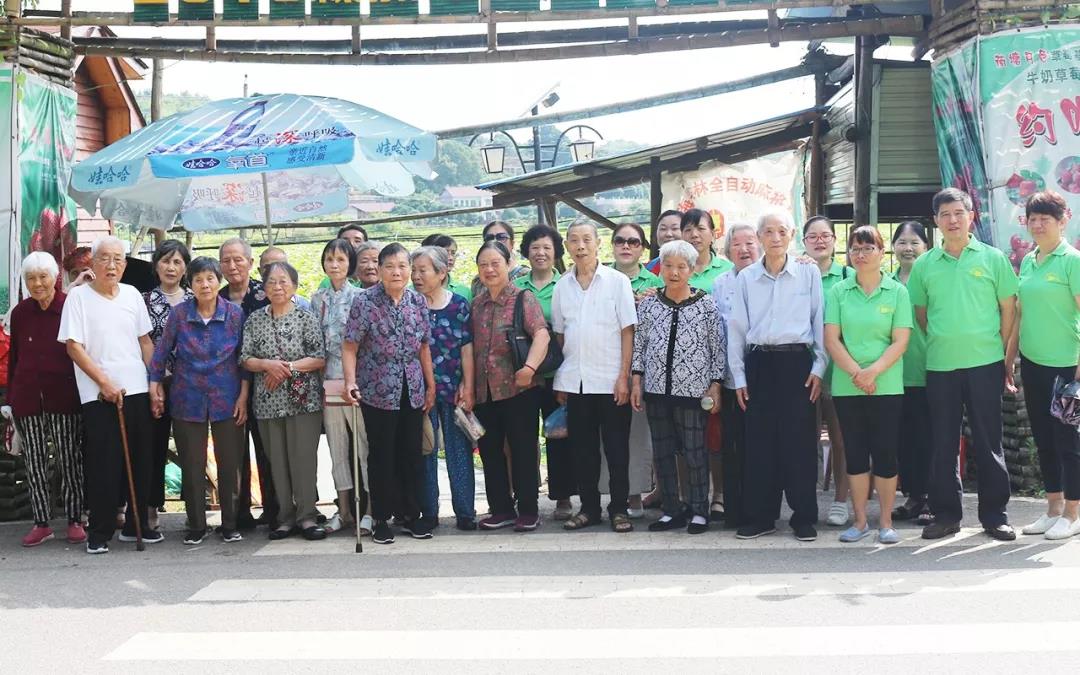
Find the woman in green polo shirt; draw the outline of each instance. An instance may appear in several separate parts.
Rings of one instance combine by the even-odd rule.
[[[926,390],[926,334],[916,323],[912,328],[908,344],[903,360],[904,397],[898,450],[900,486],[907,498],[905,503],[893,511],[894,520],[915,520],[918,525],[925,526],[933,523],[933,516],[928,501],[931,448],[930,425],[930,410]],[[899,267],[892,277],[906,286],[916,260],[929,249],[929,240],[924,226],[917,221],[907,221],[900,224],[893,233],[892,241],[893,251]]]
[[[546,321],[551,324],[551,303],[555,286],[560,277],[559,269],[564,253],[563,238],[556,229],[546,225],[534,225],[523,234],[519,254],[530,263],[527,272],[512,280],[518,288],[530,290],[540,304]],[[573,513],[570,498],[577,493],[574,459],[568,439],[546,439],[548,498],[557,502],[553,517],[556,520],[568,520]],[[540,394],[541,416],[545,419],[559,407],[552,386],[554,374],[546,378]]]
[[[693,245],[699,256],[690,279],[690,287],[710,293],[716,278],[734,267],[730,261],[716,254],[713,249],[717,231],[711,213],[697,208],[686,211],[683,215],[680,224],[682,238]]]
[[[881,509],[878,536],[879,544],[893,544],[900,540],[893,527],[891,513],[897,485],[897,445],[904,389],[902,359],[913,323],[911,306],[905,286],[880,271],[885,248],[880,233],[873,226],[862,226],[852,231],[848,243],[848,253],[857,273],[834,285],[825,304],[825,344],[834,364],[832,371],[832,393],[844,437],[848,476],[855,515],[853,525],[839,536],[841,542],[855,542],[871,534],[867,519],[867,504],[871,486],[871,469]]]
[[[1038,453],[1048,504],[1047,513],[1021,531],[1025,534],[1043,534],[1047,540],[1066,539],[1080,532],[1080,441],[1076,429],[1064,424],[1049,413],[1055,380],[1080,380],[1080,253],[1063,239],[1068,218],[1066,201],[1057,193],[1045,191],[1031,195],[1026,204],[1026,225],[1037,246],[1021,261],[1019,282],[1018,329],[1013,331],[1006,358],[1007,368],[1013,364],[1019,347],[1026,408]]]
[[[619,226],[613,233],[611,240],[614,260],[611,266],[629,277],[636,300],[641,300],[645,295],[654,294],[655,290],[664,286],[663,281],[656,275],[648,271],[641,262],[641,257],[647,242],[643,228],[635,223],[627,223]]]

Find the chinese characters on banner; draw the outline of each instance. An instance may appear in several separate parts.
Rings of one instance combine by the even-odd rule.
[[[134,12],[133,21],[137,23],[154,23],[163,22],[168,20],[168,4],[167,0],[134,0]]]
[[[665,174],[662,179],[662,208],[683,210],[699,208],[710,212],[721,237],[731,224],[739,222],[754,224],[758,216],[765,210],[778,209],[790,212],[798,223],[802,218],[802,204],[797,195],[802,195],[802,150],[793,150],[730,165],[717,162],[707,162],[695,171]]]
[[[214,4],[213,0],[179,0],[179,19],[195,21],[212,20],[214,17]]]
[[[411,16],[419,14],[418,0],[371,0],[370,5],[370,15],[374,17],[383,16]]]
[[[1065,197],[1072,212],[1080,214],[1080,31],[1075,28],[1038,28],[1019,32],[981,38],[978,43],[979,93],[984,132],[984,143],[993,225],[993,243],[1008,253],[1015,266],[1033,246],[1025,229],[1024,202],[1032,193],[1044,189],[1053,189]],[[1071,244],[1080,244],[1080,218],[1073,217],[1066,236]]]

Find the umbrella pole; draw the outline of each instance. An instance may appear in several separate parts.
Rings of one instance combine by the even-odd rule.
[[[262,172],[261,176],[263,192],[266,234],[268,246],[273,244],[270,203],[270,199],[268,189],[268,185],[267,172]]]

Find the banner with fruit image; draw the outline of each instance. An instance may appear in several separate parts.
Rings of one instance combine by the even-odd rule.
[[[1074,216],[1068,226],[1067,240],[1075,246],[1080,246],[1080,30],[1075,27],[1052,27],[1033,29],[980,38],[978,44],[979,92],[986,162],[993,218],[993,243],[1008,253],[1015,267],[1033,246],[1025,227],[1024,204],[1028,196],[1042,189],[1053,189],[1065,197]]]
[[[72,90],[52,84],[21,69],[17,69],[15,74],[17,104],[16,119],[18,146],[18,173],[21,190],[17,205],[20,223],[18,245],[20,258],[31,251],[44,251],[52,254],[62,266],[63,257],[75,248],[77,238],[74,203],[66,194],[75,148],[76,93]]]

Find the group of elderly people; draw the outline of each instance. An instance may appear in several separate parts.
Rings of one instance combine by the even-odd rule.
[[[187,516],[185,545],[206,538],[207,440],[212,435],[223,541],[262,522],[273,541],[299,534],[312,541],[357,525],[377,543],[393,543],[396,529],[417,539],[429,539],[439,523],[439,449],[443,450],[457,529],[530,531],[539,527],[539,427],[564,405],[567,434],[546,440],[548,495],[565,530],[579,530],[602,523],[605,492],[608,524],[614,532],[630,532],[647,507],[659,504],[661,514],[647,529],[701,534],[720,516],[745,540],[773,533],[786,497],[792,533],[802,542],[816,539],[818,437],[823,421],[828,428],[836,489],[827,522],[843,529],[840,541],[899,542],[893,519],[917,519],[927,540],[957,533],[962,514],[957,456],[964,410],[973,429],[970,456],[978,464],[979,520],[989,537],[1014,540],[1005,509],[1011,493],[1002,450],[1001,392],[1014,388],[1013,364],[1019,354],[1028,410],[1047,490],[1048,513],[1022,531],[1060,540],[1080,532],[1080,445],[1077,433],[1049,413],[1056,382],[1080,379],[1080,254],[1063,239],[1068,213],[1062,197],[1048,190],[1029,197],[1025,221],[1037,247],[1024,258],[1018,281],[1005,255],[971,236],[973,212],[969,195],[951,188],[936,194],[932,206],[942,245],[931,249],[922,224],[905,221],[891,236],[898,271],[883,272],[885,245],[877,227],[853,227],[847,238],[848,266],[836,264],[834,224],[816,216],[801,229],[806,255],[791,254],[796,231],[788,213],[767,212],[754,225],[732,224],[718,253],[714,220],[707,211],[664,212],[655,229],[660,256],[643,265],[646,235],[635,223],[611,231],[614,262],[599,262],[600,230],[590,221],[574,222],[563,235],[547,224],[531,227],[515,251],[513,227],[499,220],[486,225],[471,287],[450,280],[458,245],[448,236],[435,234],[411,252],[399,243],[376,247],[358,225],[346,227],[321,252],[325,281],[309,302],[297,295],[298,276],[281,249],[269,248],[260,259],[260,282],[250,278],[254,255],[245,240],[227,240],[215,258],[194,258],[179,242],[163,241],[152,258],[159,286],[143,296],[120,281],[126,264],[122,242],[107,236],[92,246],[90,269],[66,295],[56,287],[57,264],[49,254],[33,253],[23,263],[28,298],[12,310],[11,399],[18,429],[25,442],[36,524],[22,542],[33,547],[53,537],[46,468],[51,445],[60,467],[70,542],[85,542],[88,553],[104,553],[117,526],[121,542],[135,539],[134,520],[143,517],[142,540],[161,541],[156,518],[170,432],[181,460]],[[322,432],[326,432],[339,511],[327,520],[316,510],[316,454]],[[471,411],[485,430],[478,440],[489,512],[477,520],[472,441],[458,419]],[[259,522],[251,514],[249,435],[254,448],[263,508]],[[868,502],[875,491],[881,504],[876,529],[870,526]],[[131,468],[125,467],[118,414],[124,418]],[[366,496],[358,514],[350,507],[355,490]],[[519,352],[508,337],[519,333],[527,347]],[[894,509],[898,487],[907,501]],[[134,500],[124,488],[129,470]]]

